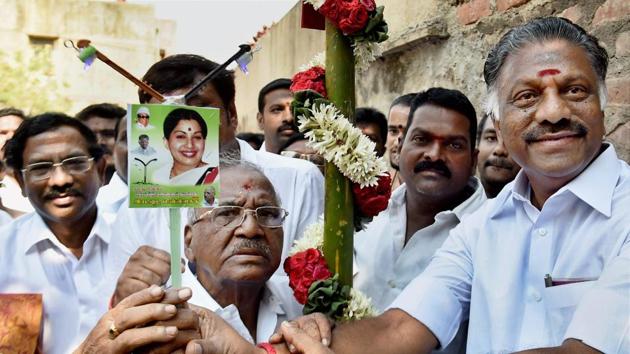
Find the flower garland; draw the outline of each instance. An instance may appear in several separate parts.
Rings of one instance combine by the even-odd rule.
[[[374,316],[376,312],[369,298],[359,291],[348,286],[342,286],[338,279],[338,274],[332,274],[327,265],[322,251],[323,241],[323,219],[307,228],[302,239],[295,241],[289,256],[282,265],[289,278],[289,285],[293,289],[296,300],[304,305],[303,314],[317,312],[324,313],[334,320],[343,321],[357,320],[362,318]]]
[[[366,70],[371,62],[383,54],[378,43],[385,41],[388,37],[388,26],[383,17],[384,6],[376,6],[374,0],[304,0],[304,3],[312,5],[314,9],[324,16],[343,32],[342,33],[350,39],[354,54],[356,67],[360,71]]]

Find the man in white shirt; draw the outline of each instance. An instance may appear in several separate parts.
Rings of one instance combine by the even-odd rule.
[[[495,117],[495,126],[511,156],[522,168],[514,181],[495,198],[488,201],[477,211],[467,216],[453,230],[426,270],[408,285],[385,313],[375,318],[337,326],[333,334],[332,350],[336,353],[428,353],[434,348],[448,346],[462,320],[469,318],[468,353],[629,353],[630,284],[630,166],[618,158],[612,145],[603,142],[606,93],[605,85],[608,57],[596,38],[564,18],[549,17],[534,20],[508,31],[491,51],[485,64],[484,75],[489,92],[487,111]]]
[[[32,212],[33,208],[26,197],[23,196],[20,187],[13,177],[13,172],[7,169],[5,165],[0,165],[0,209],[5,211],[12,217],[16,217],[28,212]],[[14,133],[27,116],[19,109],[9,107],[0,109],[0,159],[4,160],[4,153],[2,149],[7,141],[12,137]]]
[[[399,145],[407,125],[410,107],[412,99],[415,97],[416,93],[408,93],[395,98],[391,105],[388,113],[387,122],[387,134],[386,147],[390,164],[390,173],[392,176],[392,190],[395,190],[402,182],[399,171],[399,154],[400,150]]]
[[[41,350],[46,353],[68,353],[77,346],[107,309],[107,297],[100,293],[105,273],[106,256],[110,239],[110,228],[97,210],[95,199],[105,171],[103,152],[91,130],[77,120],[62,114],[48,113],[32,118],[22,124],[5,148],[7,162],[16,172],[15,177],[36,210],[14,221],[0,233],[0,293],[39,293],[43,295],[44,310]]]
[[[366,228],[355,236],[355,273],[353,286],[365,293],[379,312],[384,311],[416,276],[423,272],[436,251],[446,240],[450,230],[456,226],[464,216],[478,209],[486,199],[481,183],[473,176],[477,159],[477,152],[475,148],[476,130],[476,116],[475,109],[465,95],[458,91],[439,88],[432,88],[418,94],[412,102],[410,116],[400,153],[399,163],[403,184],[394,191],[387,208],[376,217]],[[461,334],[446,348],[445,353],[465,352],[467,326],[462,326]]]
[[[154,155],[158,152],[153,147],[149,145],[150,140],[148,135],[144,134],[141,134],[138,139],[138,144],[139,146],[132,150],[133,155],[134,154],[146,156]]]
[[[104,213],[105,217],[112,221],[115,219],[119,211],[129,194],[127,182],[128,175],[127,170],[127,119],[125,115],[123,118],[118,121],[115,127],[115,144],[113,150],[113,159],[116,172],[105,186],[101,187],[96,200],[99,210]]]
[[[280,78],[272,81],[267,84],[259,91],[257,120],[259,129],[263,131],[264,135],[264,140],[259,151],[266,151],[275,154],[279,154],[281,148],[288,140],[292,136],[299,132],[292,112],[291,105],[293,98],[292,92],[290,90],[291,80],[286,78]]]
[[[272,183],[284,207],[290,212],[283,226],[284,232],[283,259],[288,255],[288,251],[294,239],[301,237],[306,226],[315,222],[323,211],[324,185],[323,177],[316,166],[306,161],[297,160],[262,151],[256,151],[247,143],[235,138],[238,121],[234,100],[235,94],[234,78],[231,71],[224,70],[186,103],[193,106],[212,106],[220,109],[219,147],[221,156],[232,156],[252,163],[259,167]],[[167,209],[130,209],[123,203],[114,228],[117,230],[113,244],[115,250],[110,253],[111,275],[116,279],[128,259],[140,246],[147,245],[168,250],[169,221]],[[159,92],[168,96],[184,94],[202,78],[219,65],[198,55],[183,55],[170,56],[154,64],[143,77],[143,81],[148,83]],[[152,97],[141,91],[139,97],[141,103],[156,103]]]
[[[271,183],[257,167],[241,160],[223,160],[221,167],[221,192],[219,206],[212,208],[189,209],[188,222],[185,228],[185,253],[188,263],[182,279],[183,286],[191,288],[193,293],[190,303],[210,309],[226,321],[244,338],[253,343],[267,341],[282,321],[300,316],[303,308],[294,298],[286,277],[272,276],[280,264],[283,241],[282,225],[288,213],[283,209]],[[152,285],[162,285],[170,277],[169,253],[145,245],[131,256],[119,279],[113,302],[119,302],[134,292]]]
[[[507,151],[500,135],[498,135],[494,126],[493,121],[488,114],[484,114],[479,123],[478,142],[479,157],[478,166],[479,177],[488,198],[495,198],[499,193],[508,183],[512,182],[520,170],[520,166],[514,162]]]

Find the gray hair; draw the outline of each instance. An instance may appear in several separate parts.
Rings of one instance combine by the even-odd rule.
[[[539,43],[551,40],[564,40],[585,50],[598,79],[598,93],[601,109],[605,108],[607,99],[605,81],[608,64],[608,55],[605,49],[599,45],[597,38],[589,34],[581,27],[564,18],[556,17],[546,17],[536,19],[508,31],[491,50],[484,65],[484,76],[488,93],[484,107],[487,114],[492,114],[494,119],[500,119],[499,110],[498,88],[497,83],[503,65],[507,56],[518,51],[528,44]]]
[[[220,163],[220,171],[224,171],[228,169],[236,168],[248,173],[258,174],[268,181],[272,187],[273,196],[275,200],[280,207],[281,203],[280,199],[275,190],[275,188],[271,182],[268,178],[258,166],[250,162],[242,160],[237,154],[226,154],[221,154]],[[187,214],[188,224],[191,225],[199,219],[196,213],[196,208],[188,208]]]

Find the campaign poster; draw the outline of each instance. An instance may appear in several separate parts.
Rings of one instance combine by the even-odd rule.
[[[193,207],[208,207],[217,205],[219,198],[219,110],[215,108],[195,107],[179,105],[145,104],[131,104],[128,108],[128,162],[130,197],[130,207],[135,208],[159,207],[164,208]]]

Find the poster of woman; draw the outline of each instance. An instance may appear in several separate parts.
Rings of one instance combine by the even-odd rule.
[[[191,207],[208,206],[204,197],[210,186],[218,196],[219,167],[218,143],[219,109],[173,105],[130,105],[128,112],[133,116],[140,110],[151,115],[152,128],[139,128],[136,124],[127,126],[131,133],[128,135],[129,143],[146,141],[163,142],[152,144],[157,153],[148,156],[133,150],[129,151],[130,191],[130,207]]]

